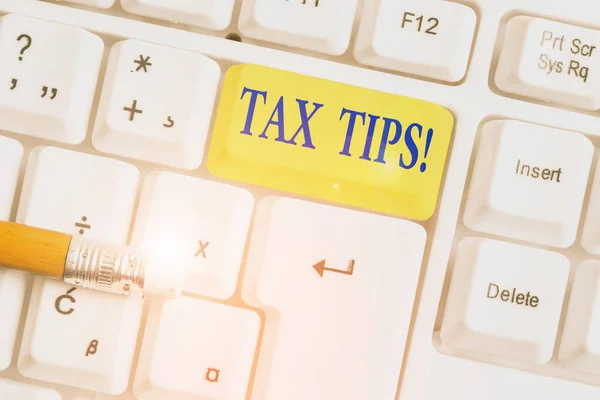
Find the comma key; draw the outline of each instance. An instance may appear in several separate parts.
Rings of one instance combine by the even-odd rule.
[[[13,14],[0,17],[0,81],[6,82],[6,86],[0,86],[0,129],[70,144],[82,143],[86,135],[91,107],[95,91],[104,49],[104,44],[101,38],[82,29],[27,17]]]
[[[594,150],[592,143],[582,134],[515,121],[497,121],[487,122],[481,129],[481,138],[473,170],[463,221],[470,229],[562,248],[570,246],[575,240]]]
[[[540,364],[547,363],[552,356],[569,273],[569,261],[565,256],[551,251],[536,249],[489,239],[468,238],[461,241],[457,247],[448,297],[441,330],[441,339],[444,344],[454,350],[483,353],[518,361]]]

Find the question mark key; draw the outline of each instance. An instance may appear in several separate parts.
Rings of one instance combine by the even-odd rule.
[[[83,29],[15,14],[8,14],[0,17],[0,58],[2,62],[2,71],[0,75],[0,118],[6,125],[0,127],[12,132],[70,144],[80,144],[85,137],[104,49],[104,43],[100,37]]]

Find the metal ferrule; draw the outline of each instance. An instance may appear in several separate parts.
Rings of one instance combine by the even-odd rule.
[[[84,238],[80,236],[73,236],[69,248],[65,264],[63,280],[67,283],[78,286],[112,293],[139,296],[143,296],[145,268],[144,258],[133,249],[121,246],[106,246]]]

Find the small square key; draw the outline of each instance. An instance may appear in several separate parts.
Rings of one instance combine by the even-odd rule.
[[[239,22],[239,29],[244,35],[253,38],[333,55],[340,55],[345,52],[348,47],[352,30],[357,4],[357,0],[244,0],[242,4]]]
[[[163,260],[167,267],[179,262],[186,265],[183,291],[224,299],[231,297],[235,290],[253,209],[253,197],[247,190],[224,184],[166,172],[157,172],[149,175],[143,191],[132,240],[132,244],[138,246],[156,260]]]
[[[196,169],[202,161],[206,139],[213,111],[213,107],[220,75],[220,68],[216,62],[200,54],[134,40],[125,40],[112,46],[94,128],[93,144],[99,151],[186,169]]]
[[[464,215],[465,224],[471,229],[517,239],[564,248],[569,247],[575,240],[594,150],[592,143],[582,134],[516,121],[497,120],[484,123]]]
[[[61,396],[54,390],[33,385],[13,381],[6,379],[0,379],[0,399],[11,400],[61,400]]]
[[[127,0],[121,0],[121,5],[126,11],[131,13],[149,17],[202,27],[215,30],[222,30],[228,27],[231,21],[235,0]]]
[[[245,400],[260,327],[260,318],[255,312],[248,310],[186,297],[182,297],[176,300],[157,300],[152,306],[149,313],[134,384],[134,392],[138,400],[188,399],[209,400]]]
[[[431,2],[419,0],[366,0],[355,49],[356,58],[364,64],[451,82],[458,82],[464,77],[467,67],[477,19],[475,12],[470,7],[454,2]]]
[[[559,253],[489,239],[465,238],[457,247],[453,273],[441,330],[441,340],[447,347],[529,363],[545,364],[552,358],[569,273],[570,261]]]
[[[0,129],[70,144],[77,144],[82,142],[86,136],[91,107],[96,87],[99,70],[104,50],[104,43],[99,37],[82,29],[17,15],[6,15],[0,18],[0,111]]]

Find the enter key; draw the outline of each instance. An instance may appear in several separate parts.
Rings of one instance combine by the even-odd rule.
[[[430,219],[435,209],[454,122],[452,114],[442,106],[424,101],[255,65],[239,65],[229,69],[226,75],[209,153],[208,168],[216,176],[380,212],[421,220]]]

